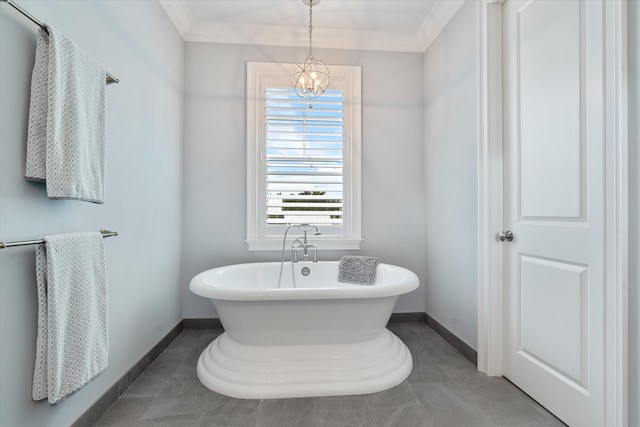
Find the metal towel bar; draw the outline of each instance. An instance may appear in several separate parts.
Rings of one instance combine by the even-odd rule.
[[[17,241],[15,242],[0,242],[0,249],[11,247],[19,246],[32,245],[45,243],[43,238],[38,240]],[[118,234],[117,232],[104,229],[101,229],[100,231],[105,239],[107,237],[117,236]]]
[[[48,32],[47,26],[43,23],[34,17],[34,16],[11,0],[0,0],[0,2],[4,2],[11,6],[22,14],[34,23],[43,29]],[[118,83],[119,79],[116,78],[110,74],[111,73],[106,72],[106,79],[107,83]]]

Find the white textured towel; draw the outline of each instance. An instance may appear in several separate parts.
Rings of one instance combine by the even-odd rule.
[[[340,259],[339,266],[339,272],[338,281],[342,282],[365,285],[372,285],[375,279],[378,261],[378,257],[362,256],[344,256]]]
[[[105,122],[106,86],[105,71],[97,62],[79,48],[70,39],[48,26],[48,32],[42,29],[38,32],[35,63],[32,76],[27,143],[26,174],[27,179],[46,182],[48,197],[55,199],[72,199],[100,203],[104,202]]]
[[[32,396],[34,400],[48,399],[49,403],[55,403],[77,390],[106,369],[108,357],[107,281],[103,239],[100,232],[90,232],[44,236],[45,244],[38,245],[36,252],[36,273],[38,293],[38,330]]]

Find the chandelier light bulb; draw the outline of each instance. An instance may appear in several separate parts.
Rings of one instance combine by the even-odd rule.
[[[303,98],[315,98],[323,94],[326,90],[328,86],[330,78],[329,70],[323,61],[313,59],[312,57],[308,57],[303,63],[297,65],[297,70],[292,77],[292,82],[297,95]]]

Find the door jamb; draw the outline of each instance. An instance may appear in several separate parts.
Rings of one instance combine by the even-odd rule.
[[[490,376],[501,376],[503,372],[503,245],[498,243],[494,236],[503,228],[503,160],[502,97],[502,5],[505,0],[479,0],[477,16],[478,42],[478,227],[478,369]]]

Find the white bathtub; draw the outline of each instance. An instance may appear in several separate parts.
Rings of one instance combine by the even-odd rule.
[[[338,283],[338,261],[332,262],[301,262],[293,264],[295,272],[295,288],[293,282],[290,263],[285,263],[281,287],[277,288],[280,263],[239,264],[209,270],[195,276],[190,283],[191,291],[212,300],[225,331],[204,350],[198,362],[197,372],[202,384],[215,391],[235,398],[274,398],[361,394],[381,391],[399,384],[410,374],[412,367],[411,355],[406,347],[386,326],[398,296],[416,289],[420,283],[417,276],[408,269],[386,264],[379,264],[373,286]],[[302,274],[304,268],[310,269],[307,277]]]

